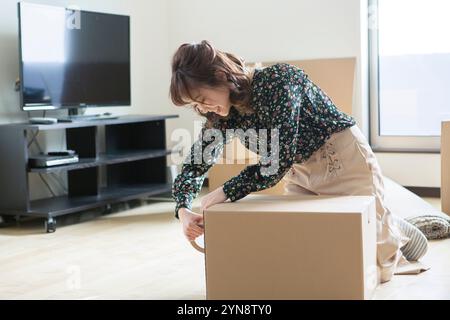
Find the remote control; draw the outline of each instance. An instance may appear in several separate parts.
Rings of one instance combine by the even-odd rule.
[[[55,118],[43,117],[33,117],[28,119],[31,124],[54,124],[58,122],[59,121]]]

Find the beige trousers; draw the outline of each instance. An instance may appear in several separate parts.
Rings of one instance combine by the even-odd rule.
[[[285,193],[290,194],[340,195],[372,195],[376,197],[377,231],[377,252],[378,274],[380,282],[389,281],[400,263],[407,263],[400,249],[410,240],[398,228],[393,219],[392,213],[384,206],[384,186],[382,172],[375,156],[365,137],[358,127],[355,125],[342,131],[333,134],[320,149],[313,153],[307,161],[301,164],[295,163],[283,178],[285,185]]]

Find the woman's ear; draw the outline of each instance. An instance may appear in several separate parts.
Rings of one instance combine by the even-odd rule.
[[[232,79],[228,79],[225,72],[221,71],[216,71],[215,75],[219,80],[224,82],[227,83],[227,87],[231,90],[233,90],[239,88],[239,87]]]
[[[215,74],[216,78],[224,82],[226,82],[228,80],[225,72],[220,70],[216,71]]]

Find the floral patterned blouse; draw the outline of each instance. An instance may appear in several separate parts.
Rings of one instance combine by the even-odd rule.
[[[328,96],[316,85],[311,81],[303,70],[295,66],[284,63],[279,63],[268,67],[256,69],[252,81],[252,106],[256,113],[242,114],[232,105],[228,116],[215,122],[214,129],[223,135],[223,139],[206,139],[205,135],[207,128],[203,127],[199,137],[192,146],[189,154],[183,163],[180,174],[175,178],[172,188],[172,195],[176,203],[174,217],[178,218],[178,209],[182,207],[192,209],[192,201],[198,196],[207,172],[217,161],[223,150],[225,144],[229,143],[236,135],[247,148],[258,154],[258,145],[264,142],[267,150],[272,153],[278,152],[278,157],[266,157],[267,152],[262,156],[257,164],[249,165],[237,175],[224,183],[223,190],[228,199],[233,202],[238,200],[253,192],[269,188],[277,184],[289,170],[294,162],[301,163],[307,160],[315,151],[319,149],[332,134],[343,130],[356,124],[354,118],[340,111]],[[267,139],[257,138],[258,144],[252,143],[236,130],[234,136],[229,129],[240,129],[244,132],[249,129],[253,129],[257,132],[261,129],[267,129]],[[206,147],[214,141],[214,148],[209,147],[213,152],[204,152]],[[279,143],[274,145],[273,151],[271,141],[277,138]],[[275,131],[275,135],[270,134]]]

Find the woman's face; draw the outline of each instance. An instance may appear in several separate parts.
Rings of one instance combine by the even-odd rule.
[[[230,89],[226,87],[211,88],[207,87],[203,87],[193,90],[191,93],[194,100],[191,104],[195,107],[202,113],[213,112],[221,116],[227,116],[231,108],[231,104],[229,98],[230,93]]]

